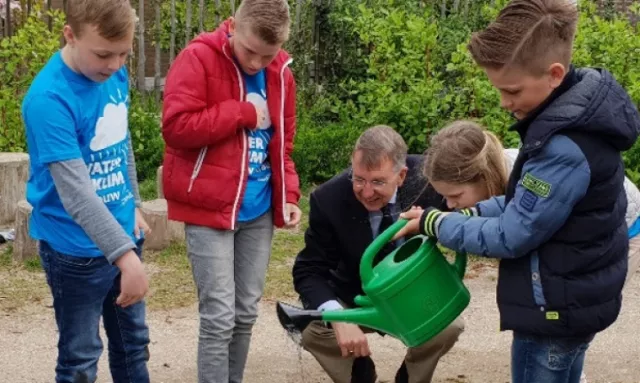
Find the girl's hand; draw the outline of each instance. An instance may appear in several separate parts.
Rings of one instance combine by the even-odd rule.
[[[407,235],[419,234],[419,224],[420,218],[423,212],[422,208],[415,206],[414,205],[411,209],[405,212],[400,215],[400,219],[405,219],[409,221],[392,239],[394,241],[398,239]]]

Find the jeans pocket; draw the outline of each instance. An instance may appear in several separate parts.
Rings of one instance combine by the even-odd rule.
[[[581,338],[568,338],[566,339],[556,339],[550,340],[549,351],[549,368],[553,370],[565,370],[569,368],[580,354],[586,351],[589,342]]]
[[[60,253],[57,253],[55,256],[58,263],[69,267],[73,267],[81,269],[89,267],[93,265],[97,258],[91,257],[80,257],[72,256]]]

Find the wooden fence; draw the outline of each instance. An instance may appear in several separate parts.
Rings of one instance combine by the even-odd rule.
[[[139,19],[133,53],[130,57],[129,67],[133,73],[133,78],[138,89],[155,90],[162,89],[165,75],[178,50],[199,32],[217,25],[223,19],[234,13],[237,5],[242,0],[132,0],[132,5],[136,8]],[[303,39],[301,25],[305,24],[313,28],[305,45],[305,49],[316,54],[310,55],[318,61],[319,51],[322,47],[322,37],[319,32],[319,23],[315,21],[315,10],[332,0],[290,0],[292,16],[292,40]],[[45,10],[54,9],[64,9],[67,0],[0,0],[0,39],[11,35],[21,25],[37,3]],[[426,0],[422,2],[438,5],[442,14],[462,12],[466,14],[473,0]],[[632,4],[640,2],[640,0],[597,0],[601,8],[618,11],[626,11]],[[169,42],[164,44],[161,40],[163,24],[166,20],[162,12],[168,12],[170,27]],[[303,15],[310,15],[313,21],[304,23]],[[177,23],[183,24],[182,35],[178,33]],[[178,8],[184,9],[184,15],[178,12]],[[213,17],[206,26],[211,11]],[[47,21],[51,29],[51,20]],[[318,79],[317,75],[310,78]],[[314,70],[312,65],[309,70]]]

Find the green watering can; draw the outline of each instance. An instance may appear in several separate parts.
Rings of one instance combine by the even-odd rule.
[[[360,264],[360,273],[365,296],[360,295],[355,298],[358,308],[330,311],[304,310],[281,302],[277,302],[277,313],[281,324],[288,332],[303,331],[312,320],[320,320],[330,322],[349,322],[381,331],[399,339],[408,347],[415,347],[431,339],[443,330],[460,315],[470,302],[470,294],[462,281],[465,271],[467,260],[466,253],[457,253],[454,265],[450,264],[438,248],[434,239],[420,235],[411,238],[373,267],[373,260],[379,252],[408,221],[401,218],[375,239],[365,251]]]

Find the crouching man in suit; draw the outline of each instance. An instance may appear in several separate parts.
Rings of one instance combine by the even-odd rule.
[[[359,268],[361,257],[370,243],[396,220],[400,213],[414,205],[423,207],[432,206],[446,209],[443,198],[430,188],[421,174],[422,156],[407,156],[407,145],[397,132],[386,126],[375,126],[364,132],[358,140],[353,151],[351,167],[317,188],[310,196],[309,226],[305,234],[305,246],[297,256],[293,269],[294,286],[305,309],[337,310],[354,306],[355,295],[363,294]],[[374,383],[377,377],[366,335],[374,330],[347,323],[326,323],[318,321],[311,323],[302,333],[302,346],[313,355],[333,381],[339,383]],[[408,349],[404,360],[396,374],[395,382],[427,383],[431,381],[438,361],[451,349],[464,329],[464,321],[459,317],[452,324],[431,340],[417,347]],[[401,243],[388,243],[378,255],[374,263],[382,259]]]

